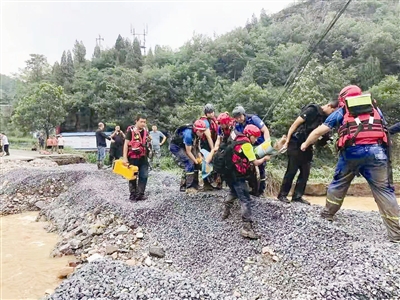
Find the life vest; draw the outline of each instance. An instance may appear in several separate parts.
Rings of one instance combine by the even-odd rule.
[[[193,132],[193,125],[191,124],[186,124],[177,128],[174,133],[171,139],[171,144],[173,144],[178,146],[181,148],[185,148],[185,145],[183,141],[183,132],[187,129],[191,129],[192,131],[192,136],[193,140],[195,139],[195,135]]]
[[[346,98],[343,109],[345,110],[343,123],[339,129],[339,137],[337,145],[339,149],[350,146],[359,145],[364,145],[388,143],[387,131],[382,118],[376,107],[372,101],[371,95],[370,94]]]
[[[248,161],[244,154],[240,150],[241,145],[251,141],[245,136],[241,133],[233,130],[226,143],[221,143],[220,147],[213,157],[213,170],[218,174],[229,176],[235,176],[236,174],[243,175],[247,174],[248,165]]]
[[[130,142],[129,143],[129,149],[128,156],[131,158],[136,159],[147,156],[147,140],[148,134],[146,129],[142,130],[143,134],[143,138],[141,132],[135,126],[131,126],[128,130],[132,131],[131,132],[132,137]]]
[[[218,134],[218,125],[217,120],[215,117],[209,118],[207,116],[203,116],[199,118],[201,119],[200,120],[206,121],[210,124],[210,128],[209,128],[211,133],[211,137],[214,143],[216,141]],[[204,136],[203,135],[202,140],[206,140],[206,137]]]

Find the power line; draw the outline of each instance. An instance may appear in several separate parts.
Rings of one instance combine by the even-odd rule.
[[[279,97],[270,106],[267,112],[264,116],[262,120],[266,118],[273,107],[274,107],[275,103],[279,103],[292,86],[296,78],[299,78],[310,61],[312,56],[316,49],[326,36],[333,27],[344,12],[352,1],[353,0],[348,0],[346,4],[342,8],[335,16],[330,23],[316,44],[310,49],[309,53],[305,59],[302,59],[289,76],[284,86],[285,88]],[[291,76],[293,73],[293,71],[297,71],[295,76]]]

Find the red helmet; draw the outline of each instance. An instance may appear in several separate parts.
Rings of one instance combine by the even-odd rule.
[[[261,136],[261,132],[259,128],[254,125],[252,125],[250,124],[245,127],[243,132],[244,134],[249,136],[253,136],[257,138]]]
[[[222,113],[218,116],[217,120],[219,124],[224,125],[228,125],[230,124],[232,120],[229,114],[225,112],[226,113]]]
[[[355,85],[349,85],[342,89],[339,94],[338,100],[343,103],[344,102],[346,97],[358,96],[362,94],[362,92],[361,88]]]
[[[201,131],[205,131],[206,129],[206,123],[202,120],[196,120],[193,125],[193,130],[194,132]]]

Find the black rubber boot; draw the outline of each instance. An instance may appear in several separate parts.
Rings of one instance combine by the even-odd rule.
[[[146,200],[147,198],[144,193],[145,193],[145,189],[146,187],[145,183],[144,183],[140,181],[138,183],[138,195],[136,199],[136,200],[141,201]]]
[[[188,173],[190,174],[186,174],[186,193],[190,194],[199,192],[197,187],[195,187],[194,180],[194,173]]]
[[[130,195],[129,200],[132,201],[136,201],[137,199],[137,195],[138,197],[136,189],[136,180],[132,180],[130,181],[129,182],[129,189]]]

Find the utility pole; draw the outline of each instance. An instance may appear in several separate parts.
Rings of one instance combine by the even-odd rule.
[[[130,28],[131,33],[133,36],[133,40],[134,40],[136,36],[143,36],[143,45],[141,44],[141,40],[139,37],[140,48],[142,48],[144,49],[144,53],[142,54],[146,55],[146,35],[148,35],[148,28],[147,24],[144,30],[143,29],[143,34],[137,33],[135,31],[135,27],[134,29],[131,23],[131,30]]]
[[[101,41],[104,41],[104,37],[103,39],[99,33],[99,37],[97,38],[96,39],[96,45],[100,47],[101,47]]]

